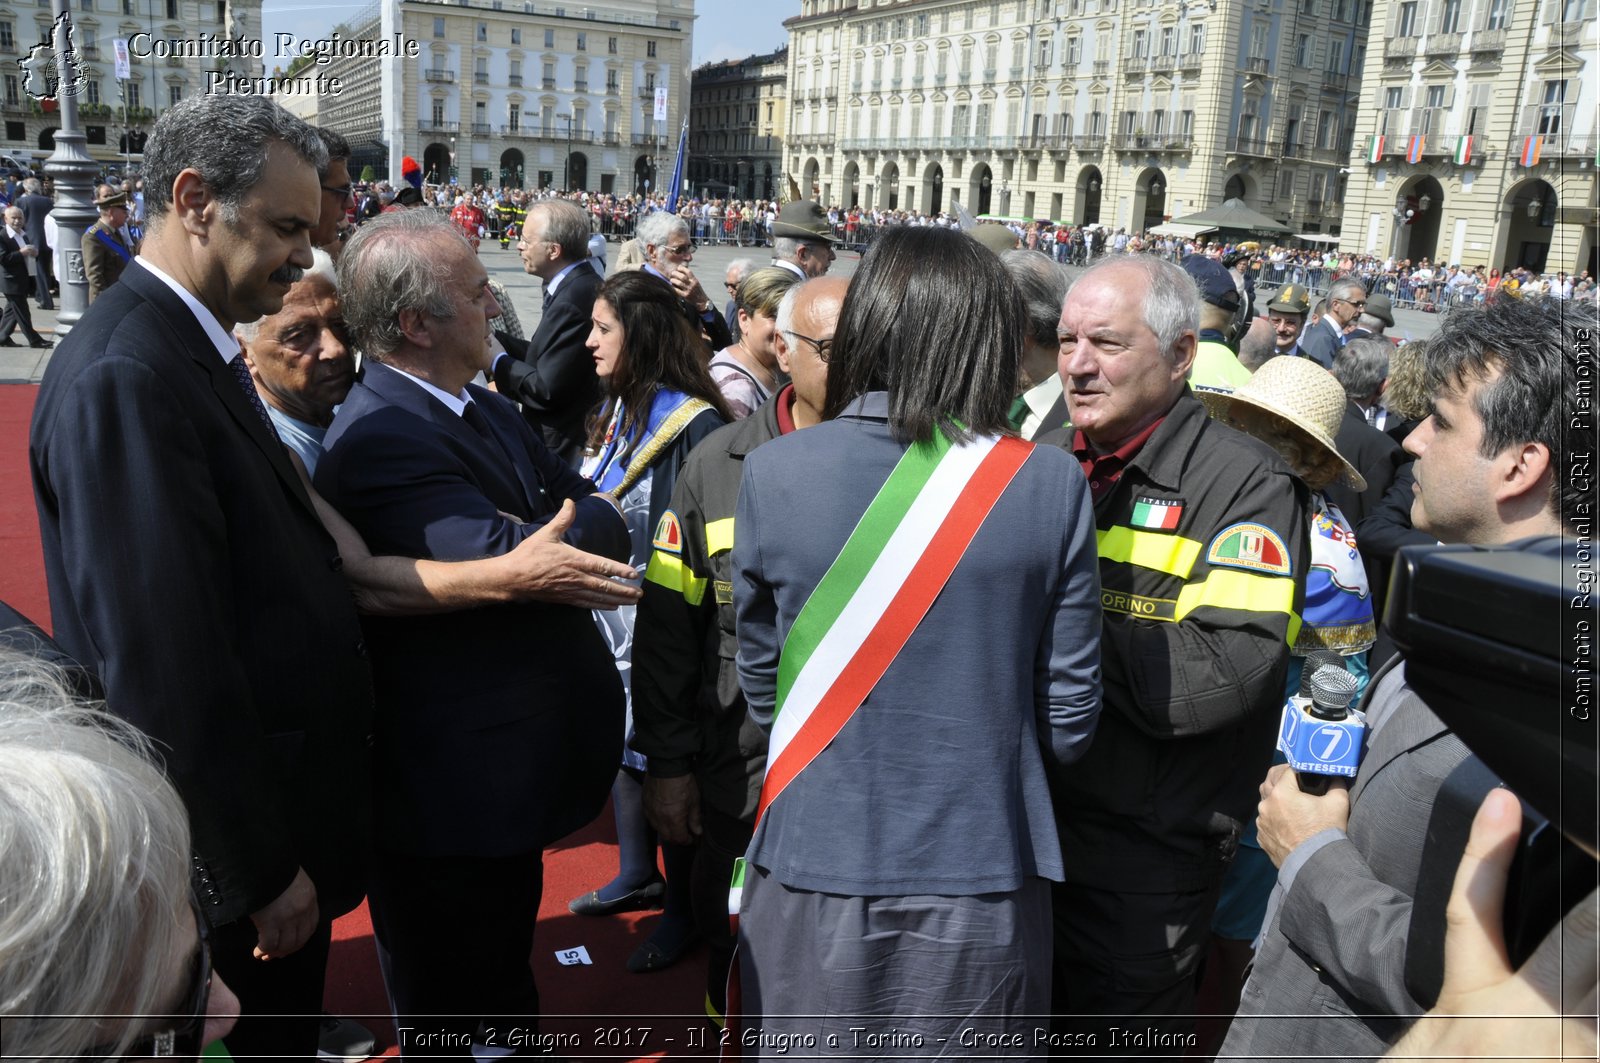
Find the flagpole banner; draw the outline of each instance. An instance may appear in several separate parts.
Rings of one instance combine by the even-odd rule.
[[[129,50],[129,41],[125,38],[115,38],[113,42],[114,60],[114,77],[119,80],[131,80],[131,66]]]
[[[666,210],[670,212],[676,212],[684,174],[686,155],[687,118],[682,125],[675,164],[667,196]]]
[[[1542,150],[1542,136],[1538,135],[1525,137],[1524,145],[1520,158],[1520,166],[1527,168],[1535,166],[1539,163]]]
[[[666,121],[668,117],[668,93],[665,85],[658,85],[655,90],[653,118],[658,122]]]
[[[1415,164],[1421,160],[1423,154],[1425,137],[1421,135],[1413,135],[1409,139],[1406,159],[1408,163]]]
[[[1456,146],[1454,160],[1457,165],[1467,165],[1471,162],[1473,135],[1464,135],[1459,137]]]
[[[1384,153],[1385,142],[1386,138],[1380,135],[1370,137],[1369,150],[1367,161],[1370,164],[1375,164],[1380,161]]]

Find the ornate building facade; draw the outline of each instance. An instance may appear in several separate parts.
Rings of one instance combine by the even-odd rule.
[[[319,120],[342,133],[353,144],[353,170],[372,164],[377,174],[398,180],[402,156],[417,158],[429,180],[626,193],[655,187],[660,169],[670,170],[688,95],[693,0],[616,0],[579,6],[528,0],[384,0],[350,32],[357,39],[415,42],[415,56],[336,58],[325,70],[342,81],[338,97],[320,101]]]
[[[1519,265],[1538,270],[1600,273],[1600,241],[1597,237],[1596,167],[1600,160],[1600,79],[1594,65],[1600,54],[1600,31],[1594,0],[1382,0],[1375,17],[1385,29],[1383,44],[1368,56],[1366,106],[1361,114],[1341,248],[1384,256],[1508,269]]]
[[[178,100],[214,86],[213,73],[258,78],[272,46],[261,41],[261,0],[73,0],[69,5],[82,82],[77,94],[78,114],[90,156],[110,165],[142,152],[144,139],[156,117]],[[27,72],[22,65],[35,46],[49,40],[53,19],[51,6],[11,2],[0,3],[0,115],[5,127],[0,152],[41,160],[51,154],[60,120],[52,104],[34,99],[27,91]],[[115,77],[115,40],[129,41],[129,79]],[[230,40],[251,46],[241,51],[225,46]]]
[[[1236,198],[1300,231],[1336,231],[1360,93],[1372,0],[855,0],[802,0],[801,14],[790,20],[790,118],[785,167],[806,195],[837,203],[939,212],[959,201],[974,213],[1098,223],[1138,230]]]
[[[690,149],[687,188],[700,195],[776,199],[780,190],[779,177],[783,170],[783,138],[787,120],[787,48],[775,52],[701,66],[691,74]]]

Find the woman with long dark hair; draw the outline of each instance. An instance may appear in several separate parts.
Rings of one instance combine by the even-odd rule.
[[[740,680],[753,717],[771,729],[767,769],[743,881],[740,913],[741,987],[745,1014],[765,1039],[792,1033],[850,1045],[851,1025],[880,1029],[868,1016],[896,1016],[896,1030],[925,1039],[1006,1034],[1017,1017],[1050,1010],[1050,883],[1064,873],[1047,778],[1086,750],[1099,712],[1100,605],[1094,525],[1085,475],[1068,453],[1023,442],[1006,428],[1027,321],[1019,292],[996,257],[966,235],[934,227],[891,228],[876,240],[851,284],[830,350],[824,423],[768,442],[746,456],[733,551]]]
[[[614,273],[599,288],[592,313],[592,328],[587,344],[607,399],[590,423],[589,454],[582,467],[584,474],[617,499],[632,537],[631,561],[642,576],[659,523],[670,516],[668,508],[676,478],[691,449],[708,434],[733,418],[704,364],[704,345],[683,316],[674,290],[640,270]],[[656,865],[656,838],[644,815],[642,793],[644,758],[625,746],[612,794],[619,844],[619,872],[611,882],[570,902],[574,914],[600,915],[665,905],[665,915],[651,937],[627,962],[636,973],[661,969],[676,961],[695,940],[689,885],[692,849],[664,844],[665,883]],[[634,606],[624,606],[613,612],[596,612],[594,617],[611,644],[627,688],[630,675]],[[632,733],[630,692],[628,733]]]

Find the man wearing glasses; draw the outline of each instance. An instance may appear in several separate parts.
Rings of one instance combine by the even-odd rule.
[[[697,246],[690,239],[687,221],[665,211],[657,211],[642,219],[637,226],[636,235],[644,255],[642,270],[668,283],[678,295],[686,319],[709,340],[711,351],[716,352],[732,345],[731,332],[690,267]]]
[[[311,234],[311,245],[324,249],[336,261],[342,249],[341,231],[347,227],[347,212],[354,198],[354,189],[348,166],[350,151],[348,143],[342,135],[326,127],[316,127],[315,131],[328,152],[328,164],[318,174],[322,200],[318,222]]]
[[[1305,329],[1300,339],[1299,352],[1324,368],[1331,369],[1335,355],[1345,342],[1345,331],[1359,316],[1366,305],[1366,289],[1360,280],[1346,278],[1335,282],[1330,289],[1326,311],[1318,321]]]

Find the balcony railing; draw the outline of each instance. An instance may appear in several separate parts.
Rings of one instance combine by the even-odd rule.
[[[659,135],[651,134],[642,134],[636,133],[631,135],[631,142],[632,146],[650,146],[654,145],[660,141]]]
[[[619,146],[621,142],[621,134],[615,131],[607,131],[600,135],[598,139],[604,146]]]
[[[1450,33],[1448,34],[1434,34],[1427,38],[1424,45],[1424,55],[1455,55],[1460,53],[1462,45],[1463,37],[1461,33]]]
[[[418,126],[419,132],[427,133],[434,132],[458,132],[461,124],[457,121],[436,120],[429,118],[419,119]]]
[[[1177,60],[1175,55],[1167,54],[1154,56],[1150,62],[1150,67],[1153,72],[1169,72],[1175,69]]]
[[[1383,53],[1385,57],[1391,57],[1414,56],[1418,49],[1418,38],[1404,36],[1386,39],[1383,46]]]
[[[1198,70],[1202,68],[1204,59],[1203,53],[1197,52],[1189,52],[1179,56],[1179,65],[1180,69],[1185,71]]]
[[[1506,39],[1506,31],[1502,29],[1485,29],[1474,32],[1468,48],[1474,53],[1485,52],[1500,52],[1504,50]]]
[[[1331,70],[1323,72],[1322,81],[1322,91],[1330,93],[1344,93],[1349,91],[1349,75]]]
[[[605,88],[605,94],[615,96],[620,94],[620,86],[616,83],[608,83]]]
[[[588,83],[586,79],[574,80],[574,86],[573,91],[576,92],[584,93],[588,92]]]
[[[1073,145],[1078,152],[1099,152],[1103,150],[1106,140],[1105,134],[1101,133],[1077,134],[1073,139]]]
[[[1251,57],[1246,60],[1246,70],[1253,74],[1269,74],[1270,62],[1266,57]]]
[[[1109,60],[1095,60],[1092,65],[1092,72],[1094,77],[1105,77],[1110,74],[1111,64]]]
[[[522,87],[522,75],[519,73],[512,73],[508,75],[508,85],[511,87]]]
[[[1120,72],[1125,75],[1136,75],[1144,73],[1149,67],[1150,61],[1148,57],[1142,56],[1126,56],[1120,61]]]
[[[515,138],[532,139],[538,137],[535,129],[517,123],[503,126],[500,131],[503,136]]]
[[[489,76],[487,72],[474,72],[474,86],[485,86],[489,84]]]
[[[1067,134],[1033,134],[1019,138],[1019,147],[1025,150],[1042,150],[1067,151],[1071,149],[1073,138]]]
[[[1235,136],[1229,140],[1229,152],[1236,155],[1247,155],[1268,158],[1274,157],[1272,146],[1267,140],[1259,138],[1250,138]]]
[[[639,88],[637,92],[637,96],[642,99],[653,99],[655,94],[655,86],[651,85],[647,85]]]
[[[447,69],[429,69],[424,72],[426,82],[437,83],[454,83],[456,78],[455,72]]]
[[[553,77],[542,77],[542,86],[544,89],[551,90],[555,89],[556,85],[556,79]]]
[[[471,125],[471,132],[475,135],[489,135],[493,132],[493,128],[491,124],[486,122],[473,122]]]

